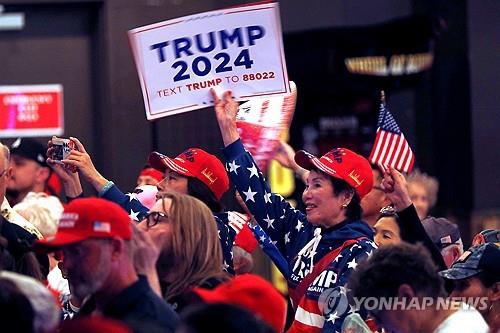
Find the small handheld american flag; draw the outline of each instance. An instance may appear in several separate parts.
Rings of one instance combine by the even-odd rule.
[[[414,155],[409,145],[400,129],[391,113],[389,111],[386,105],[384,92],[382,90],[380,109],[377,126],[376,138],[369,157],[370,162],[377,165],[384,171],[389,165],[403,172],[411,172],[414,162]]]

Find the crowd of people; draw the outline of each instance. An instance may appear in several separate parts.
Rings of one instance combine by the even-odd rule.
[[[447,218],[428,215],[437,199],[438,181],[419,170],[407,176],[392,167],[382,171],[362,156],[347,148],[334,147],[321,157],[302,150],[295,151],[284,142],[279,157],[280,164],[293,170],[306,185],[302,196],[305,212],[299,211],[280,195],[275,193],[239,137],[236,121],[238,107],[229,90],[220,95],[212,91],[215,113],[224,145],[224,162],[201,148],[190,147],[174,158],[153,151],[138,176],[136,188],[126,194],[98,171],[79,138],[70,137],[76,146],[62,162],[54,159],[54,145],[51,140],[45,145],[28,138],[17,139],[10,147],[0,144],[0,302],[6,332],[174,332],[181,333],[214,332],[325,332],[437,332],[500,332],[500,230],[484,230],[475,237],[470,248],[465,250],[458,226]],[[287,280],[288,294],[281,294],[270,282],[253,273],[252,253],[258,244]],[[242,212],[225,211],[220,201],[231,185],[236,188]],[[81,181],[91,184],[97,195],[85,198]],[[58,181],[65,194],[65,202],[60,201]]]

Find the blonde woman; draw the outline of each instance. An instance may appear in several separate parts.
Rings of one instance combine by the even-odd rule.
[[[168,302],[178,311],[196,298],[192,292],[193,287],[211,289],[229,278],[221,266],[222,258],[222,250],[218,235],[218,229],[212,212],[203,202],[191,196],[176,193],[160,192],[158,195],[159,199],[151,209],[144,220],[139,223],[137,232],[136,247],[134,257],[138,271],[147,275],[150,282],[163,297]]]

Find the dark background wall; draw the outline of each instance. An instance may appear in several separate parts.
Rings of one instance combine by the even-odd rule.
[[[151,150],[157,149],[166,154],[178,154],[188,146],[198,146],[220,155],[221,140],[211,108],[161,119],[153,123],[146,121],[140,87],[125,31],[136,27],[172,18],[246,2],[223,0],[202,1],[184,0],[75,0],[3,0],[7,12],[20,11],[27,13],[25,30],[15,32],[0,32],[0,85],[48,83],[63,83],[65,92],[66,136],[73,135],[82,138],[100,171],[124,189],[132,189],[137,174]],[[410,88],[395,90],[391,97],[391,109],[401,120],[401,124],[417,154],[417,163],[426,171],[439,177],[441,184],[439,213],[452,212],[467,233],[471,212],[498,211],[500,144],[495,135],[499,129],[500,120],[498,102],[499,42],[499,25],[495,17],[499,10],[499,1],[403,1],[399,0],[369,1],[283,1],[280,5],[285,40],[293,40],[294,35],[311,31],[376,24],[414,14],[420,14],[435,18],[442,14],[446,19],[446,27],[435,43],[435,66]],[[296,115],[307,112],[306,94],[300,95]],[[292,135],[300,135],[300,125],[294,122]],[[374,116],[377,111],[375,104],[371,109]]]

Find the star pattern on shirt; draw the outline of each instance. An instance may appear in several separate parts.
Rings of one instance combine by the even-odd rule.
[[[350,248],[350,252],[351,252],[355,249],[359,248],[363,248],[360,246],[361,245],[355,244]]]
[[[258,193],[257,192],[253,192],[250,186],[249,185],[248,191],[242,193],[246,195],[245,202],[252,200],[251,201],[255,202],[254,196]]]
[[[337,313],[337,312],[332,313],[334,314],[329,314],[327,320],[328,322],[332,322],[332,324],[334,324],[336,319],[339,319],[340,318]]]
[[[224,261],[222,266],[223,270],[227,271],[227,270],[230,266],[227,264],[225,260]]]
[[[353,258],[353,260],[349,262],[348,261],[347,267],[348,265],[348,268],[356,269],[356,268],[358,264],[356,262],[356,258]]]
[[[230,173],[233,172],[237,175],[237,169],[241,166],[237,164],[236,165],[236,161],[233,161],[228,164],[229,167],[229,171]]]
[[[252,164],[252,167],[246,169],[249,170],[250,174],[249,178],[252,178],[254,176],[258,177],[258,170],[255,165],[256,164]]]
[[[265,192],[264,197],[265,204],[266,203],[272,203],[271,197],[272,193],[269,193]]]
[[[137,195],[137,193],[126,193],[126,196],[129,197],[129,202],[131,202],[133,200],[138,200]]]
[[[336,262],[341,258],[343,257],[342,254],[339,253],[336,257],[334,261],[335,262]]]
[[[114,184],[115,190],[106,192],[103,196],[106,199],[120,204],[128,214],[131,220],[138,222],[144,219],[149,210],[148,208],[141,204],[140,200],[134,200],[136,194],[131,194],[127,195],[119,190]],[[219,237],[223,254],[223,258],[228,266],[227,272],[234,274],[232,263],[231,254],[230,252],[233,245],[236,234],[233,228],[228,227],[229,223],[227,213],[223,214],[214,214],[215,221],[217,225],[218,239]]]
[[[274,224],[275,219],[270,219],[268,214],[266,219],[265,217],[263,220],[264,221],[267,223],[267,228],[271,228],[274,229],[273,222]]]
[[[290,242],[290,232],[287,232],[284,237],[284,243],[286,244]]]
[[[299,219],[295,228],[295,230],[296,228],[299,233],[300,231],[300,229],[303,228],[303,225],[301,221]]]
[[[132,220],[136,221],[140,221],[139,220],[138,216],[140,212],[138,211],[136,212],[131,209],[130,212],[129,216]]]

